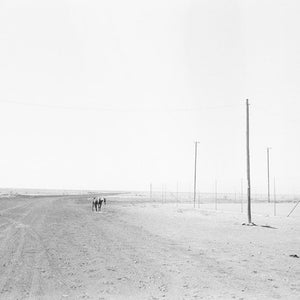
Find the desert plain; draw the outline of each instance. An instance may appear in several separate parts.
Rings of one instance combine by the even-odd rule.
[[[0,299],[240,299],[300,299],[300,207],[297,207],[291,216],[286,217],[296,203],[292,202],[278,203],[274,217],[272,203],[253,203],[252,211],[252,220],[258,226],[246,226],[241,224],[247,223],[246,205],[242,213],[239,203],[218,203],[217,210],[213,203],[202,203],[194,208],[192,203],[184,203],[164,202],[128,196],[107,194],[107,205],[99,212],[92,212],[91,207],[91,195],[80,195],[20,196],[0,198]]]

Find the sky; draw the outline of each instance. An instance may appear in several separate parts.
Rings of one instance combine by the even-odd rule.
[[[213,192],[217,180],[219,192],[239,192],[242,184],[246,187],[245,100],[250,99],[251,180],[254,193],[267,193],[267,173],[266,148],[270,146],[270,164],[271,182],[275,177],[277,193],[300,194],[299,175],[300,87],[299,83],[300,73],[300,2],[296,0],[155,0],[151,1],[133,0],[124,1],[76,0],[0,0],[0,187],[119,190],[148,190],[151,182],[154,190],[160,190],[164,184],[166,190],[175,190],[178,183],[180,191],[191,191],[193,187],[194,157],[194,142],[198,141],[197,189],[201,192]]]

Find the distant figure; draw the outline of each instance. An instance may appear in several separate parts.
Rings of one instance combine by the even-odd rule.
[[[94,208],[96,212],[98,209],[98,198],[97,197],[93,197],[92,206],[92,211],[94,211]]]
[[[102,206],[103,202],[106,206],[106,198],[102,197],[93,197],[92,206],[92,211],[96,210],[94,211],[98,212],[96,211],[101,211]]]
[[[101,208],[104,201],[104,198],[102,197],[98,197],[98,211],[101,211]]]

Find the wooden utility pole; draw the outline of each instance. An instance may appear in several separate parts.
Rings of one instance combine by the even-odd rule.
[[[276,187],[275,176],[274,179],[274,216],[276,216]]]
[[[179,191],[179,184],[177,181],[176,188],[176,205],[178,208],[178,203],[179,199],[178,195]]]
[[[270,150],[271,148],[268,147],[267,150],[267,170],[268,186],[268,203],[270,203],[270,158],[269,160]]]
[[[215,180],[215,210],[217,210],[217,180]]]
[[[196,185],[197,173],[197,146],[199,142],[195,141],[197,142],[193,142],[195,143],[195,155],[194,153],[195,158],[194,173],[194,194],[193,198],[194,202],[194,207],[195,209],[196,201],[196,189],[197,183]]]
[[[246,123],[246,138],[247,156],[247,181],[248,187],[247,186],[248,205],[248,224],[250,224],[252,223],[251,216],[251,191],[250,172],[250,152],[249,133],[249,102],[247,98],[246,103],[246,116],[247,114]]]
[[[243,214],[243,179],[241,179],[241,211]]]

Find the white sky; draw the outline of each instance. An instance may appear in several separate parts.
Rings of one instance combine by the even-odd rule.
[[[0,187],[13,187],[84,189],[147,189],[151,181],[155,190],[163,184],[170,190],[175,190],[177,180],[181,190],[191,190],[193,182],[194,141],[199,139],[198,184],[200,191],[212,191],[217,178],[220,192],[239,192],[241,179],[246,177],[245,146],[245,99],[249,98],[251,105],[251,151],[253,192],[266,192],[266,147],[271,147],[271,177],[276,176],[278,193],[300,193],[298,169],[300,164],[300,144],[298,139],[300,128],[300,83],[300,2],[296,0],[244,0],[201,0],[151,0],[118,0],[104,1],[96,0],[8,1],[0,0]]]

